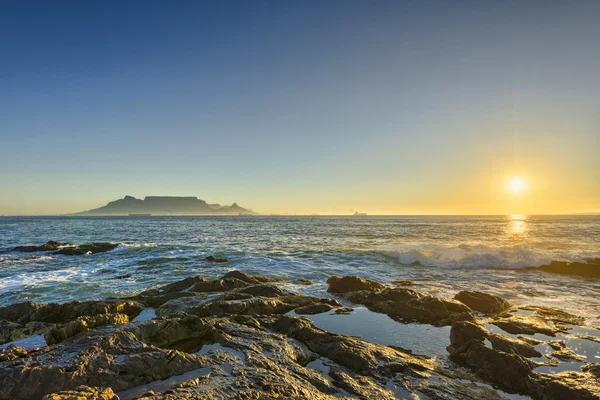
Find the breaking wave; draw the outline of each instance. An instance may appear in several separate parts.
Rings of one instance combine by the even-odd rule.
[[[600,257],[600,252],[587,252],[576,250],[552,250],[519,245],[513,246],[496,247],[483,245],[472,245],[462,244],[454,246],[447,246],[432,244],[397,244],[392,246],[387,246],[376,251],[381,254],[394,259],[404,265],[416,265],[445,268],[486,268],[511,269],[531,267],[537,267],[555,261],[583,261],[587,258]]]

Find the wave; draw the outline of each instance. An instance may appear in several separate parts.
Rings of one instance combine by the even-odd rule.
[[[507,246],[496,246],[460,244],[456,245],[416,244],[397,244],[377,249],[376,252],[392,258],[404,265],[416,265],[445,268],[466,268],[483,269],[487,268],[504,269],[513,269],[531,267],[537,267],[555,261],[583,261],[587,258],[600,257],[600,252],[589,252],[577,250],[550,250],[521,245]]]

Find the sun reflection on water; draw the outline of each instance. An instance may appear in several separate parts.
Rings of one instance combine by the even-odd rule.
[[[509,222],[508,227],[508,231],[512,236],[519,237],[524,236],[528,230],[527,220],[528,218],[526,215],[516,214],[508,216]]]

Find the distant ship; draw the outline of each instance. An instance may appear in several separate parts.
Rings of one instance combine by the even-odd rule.
[[[130,213],[129,216],[132,217],[143,217],[152,216],[152,214],[148,213]]]
[[[367,216],[367,213],[360,212],[354,211],[355,212],[351,215],[356,216]],[[351,211],[353,211],[352,209]]]

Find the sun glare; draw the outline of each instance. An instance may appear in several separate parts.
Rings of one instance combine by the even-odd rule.
[[[517,176],[516,176],[512,178],[511,179],[508,184],[510,191],[515,195],[517,195],[521,193],[525,188],[525,183],[523,179]]]

